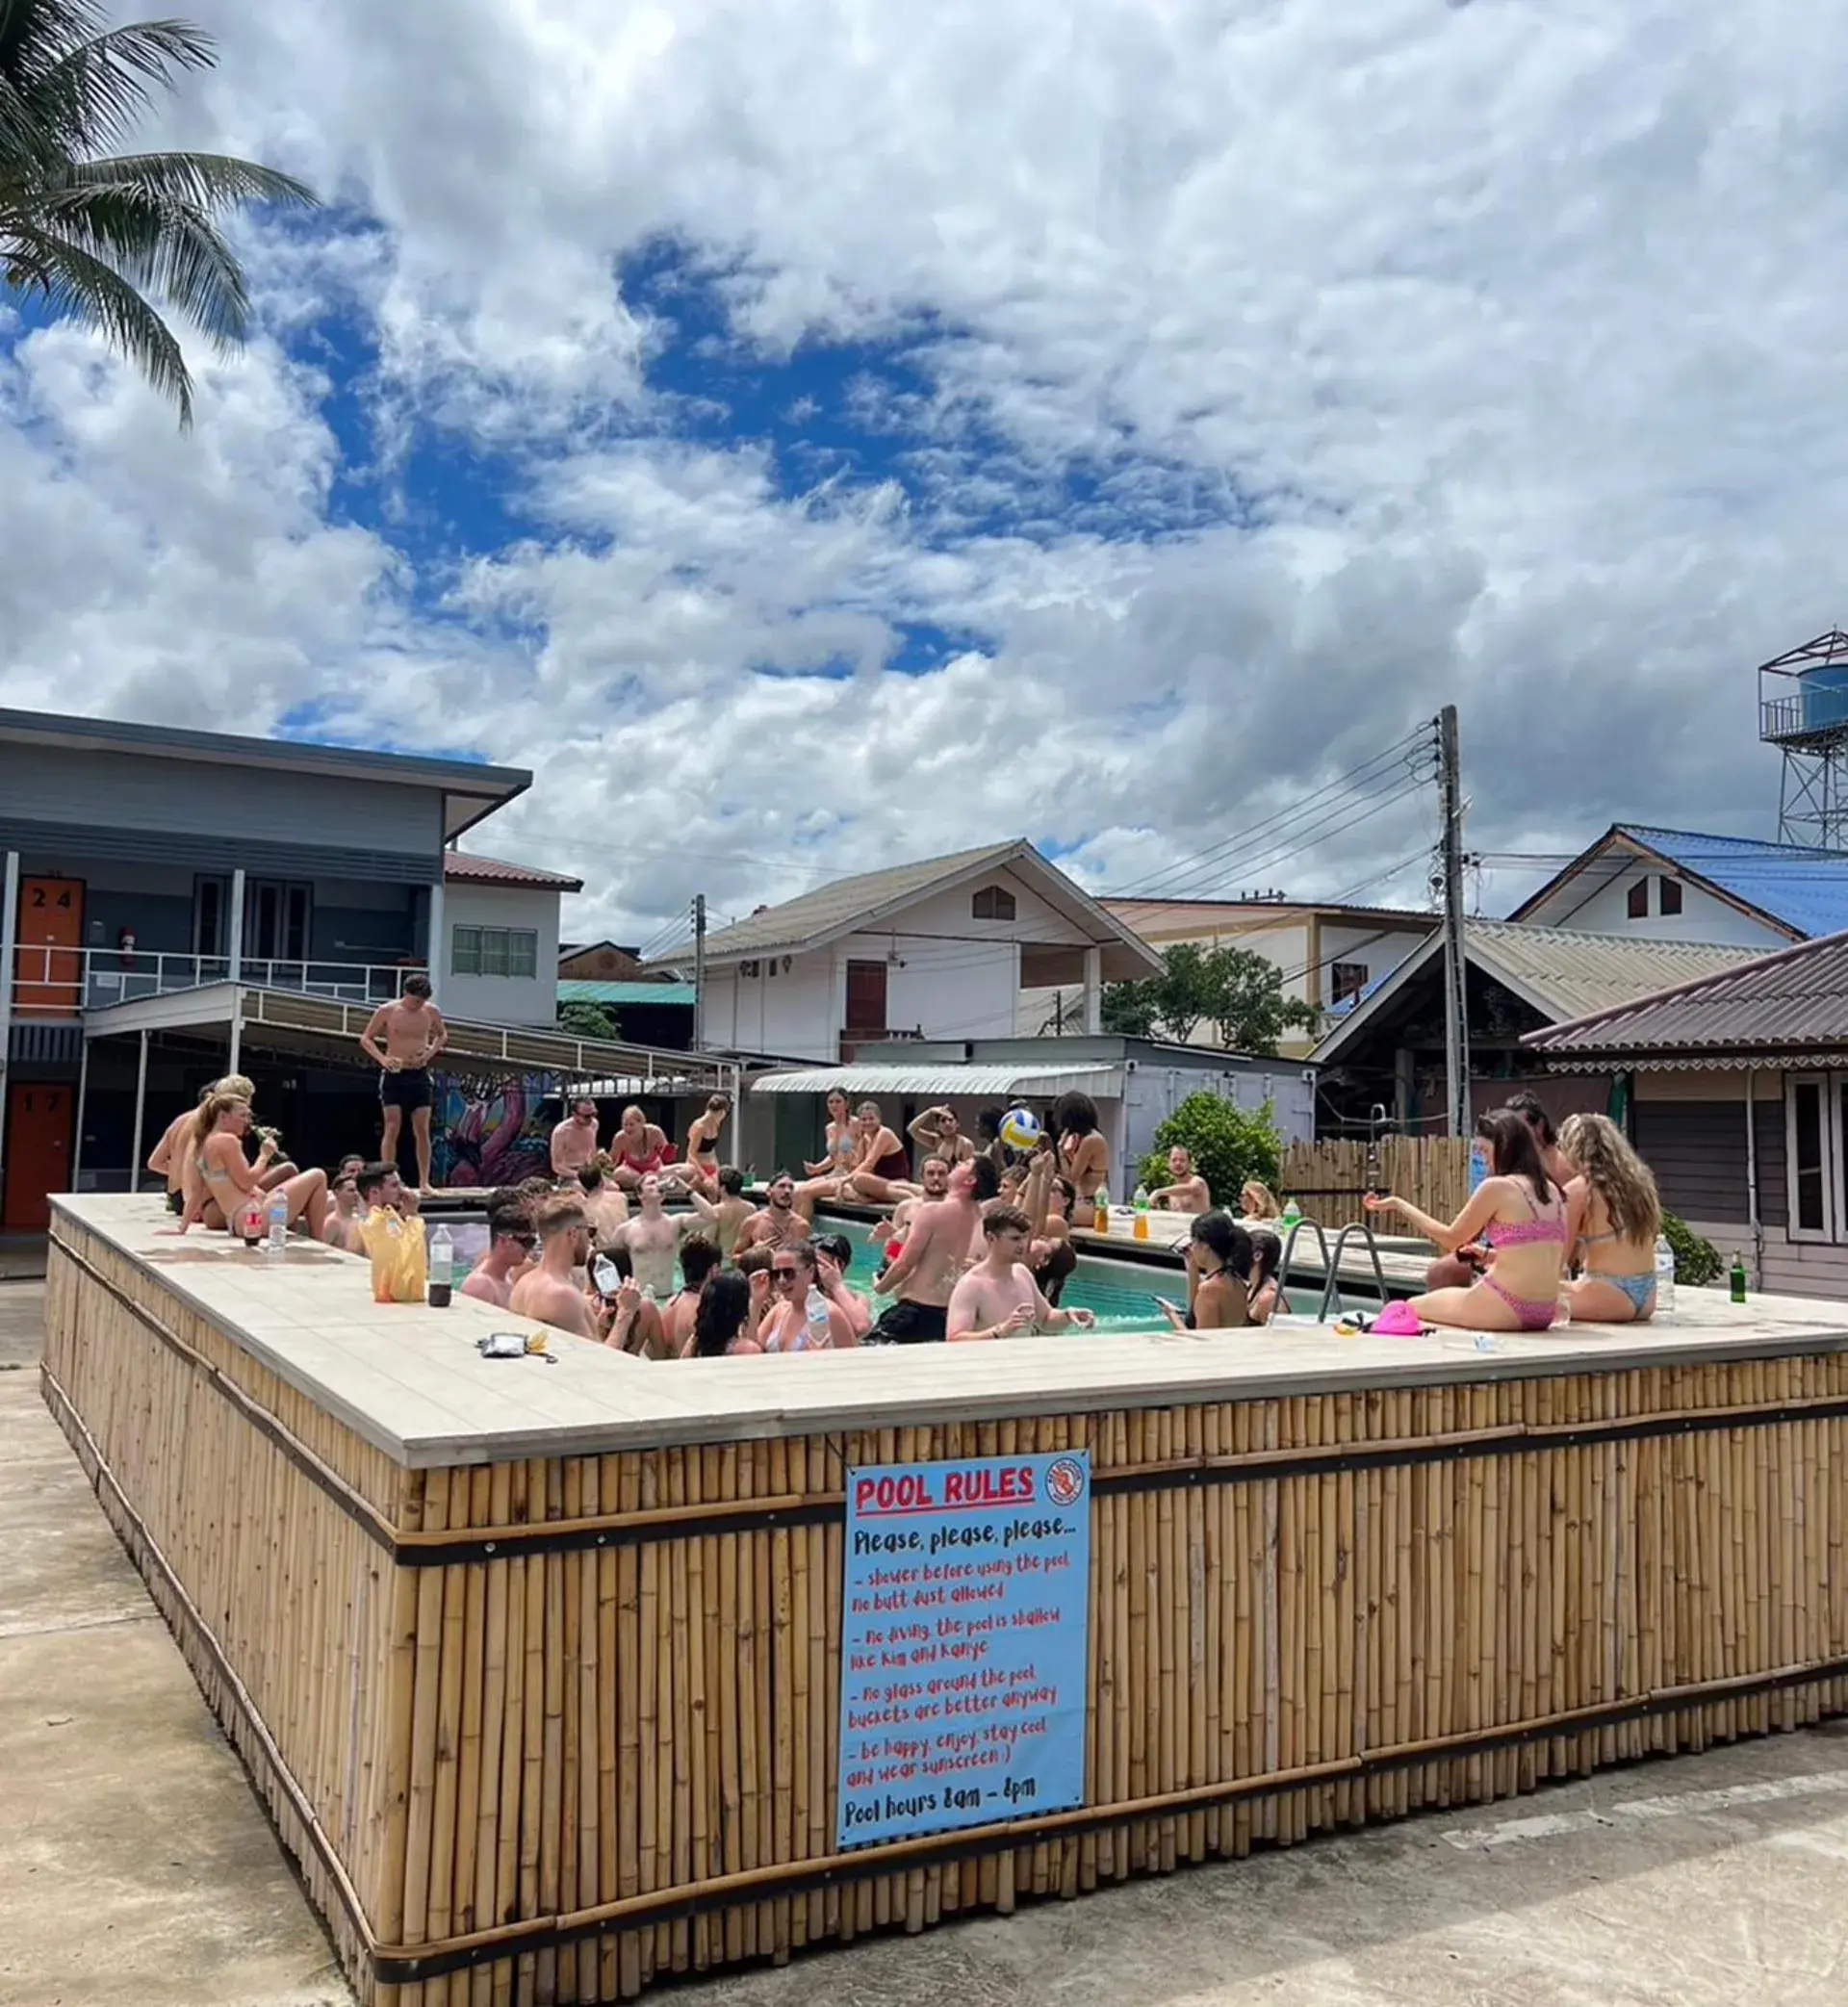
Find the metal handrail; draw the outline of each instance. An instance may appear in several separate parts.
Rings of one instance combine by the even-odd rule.
[[[10,979],[13,1013],[19,1019],[74,1017],[81,1012],[203,988],[232,980],[228,956],[39,943],[16,943]],[[247,956],[240,958],[238,981],[247,987],[284,991],[359,1004],[376,1004],[397,994],[406,974],[424,965],[414,957],[387,964],[349,963],[334,958],[273,958]]]
[[[1358,1232],[1363,1238],[1373,1269],[1382,1309],[1389,1300],[1388,1286],[1371,1224],[1363,1221],[1344,1224],[1337,1237],[1332,1260],[1328,1263],[1317,1322],[1325,1324],[1331,1303],[1338,1301],[1341,1258],[1349,1237]]]
[[[1320,1222],[1304,1215],[1292,1224],[1284,1241],[1277,1271],[1279,1298],[1279,1308],[1286,1314],[1290,1313],[1287,1285],[1291,1262],[1296,1239],[1305,1227],[1312,1228],[1316,1234],[1325,1273],[1328,1272],[1328,1246],[1325,1232]]]

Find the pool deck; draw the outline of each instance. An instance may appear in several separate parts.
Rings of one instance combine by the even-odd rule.
[[[554,1359],[484,1360],[475,1342],[489,1331],[536,1326],[459,1295],[449,1310],[372,1301],[366,1260],[301,1241],[278,1258],[214,1235],[176,1236],[157,1196],[58,1197],[53,1235],[68,1221],[103,1235],[277,1375],[399,1463],[422,1468],[883,1427],[896,1411],[914,1424],[982,1421],[1020,1415],[1447,1384],[1599,1370],[1848,1350],[1848,1304],[1764,1296],[1737,1307],[1713,1292],[1683,1293],[1674,1313],[1646,1326],[1572,1326],[1562,1333],[1495,1335],[1484,1350],[1468,1331],[1408,1339],[1340,1336],[1328,1325],[1199,1335],[1161,1331],[1014,1339],[1003,1345],[871,1349],[811,1355],[649,1363],[556,1330],[549,1335]]]

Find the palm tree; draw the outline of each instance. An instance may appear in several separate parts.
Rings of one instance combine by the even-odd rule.
[[[251,311],[242,270],[214,219],[224,211],[256,202],[315,203],[314,192],[290,176],[238,159],[187,152],[114,155],[111,151],[153,102],[156,87],[174,88],[180,72],[210,68],[216,59],[211,38],[184,21],[161,20],[110,28],[96,0],[0,0],[0,284],[94,327],[177,406],[183,428],[192,422],[192,385],[178,341],[145,295],[180,310],[223,353],[242,346]]]

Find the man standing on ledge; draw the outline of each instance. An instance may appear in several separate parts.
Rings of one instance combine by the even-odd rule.
[[[397,1165],[403,1112],[410,1111],[417,1160],[419,1193],[431,1193],[431,1111],[434,1096],[428,1065],[446,1046],[447,1032],[441,1014],[432,1002],[429,977],[416,972],[405,979],[400,998],[379,1007],[359,1038],[360,1045],[380,1067],[379,1094],[382,1113],[381,1157]]]

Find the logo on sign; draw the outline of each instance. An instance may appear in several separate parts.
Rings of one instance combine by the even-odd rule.
[[[1056,1506],[1065,1507],[1074,1505],[1082,1498],[1085,1486],[1085,1474],[1082,1464],[1073,1457],[1060,1457],[1047,1467],[1044,1479],[1047,1500]]]

